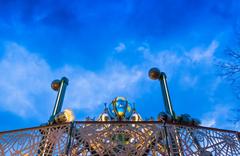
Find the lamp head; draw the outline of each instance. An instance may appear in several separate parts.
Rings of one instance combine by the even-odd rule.
[[[54,80],[53,82],[52,80],[51,87],[52,89],[56,91],[58,91],[59,90],[61,81],[59,80]]]
[[[156,80],[160,78],[161,74],[160,70],[158,68],[154,67],[150,69],[148,73],[149,76],[152,80]]]
[[[64,111],[59,113],[55,116],[54,121],[58,124],[68,122],[72,122],[74,119],[75,118],[73,112],[69,109],[65,109]]]

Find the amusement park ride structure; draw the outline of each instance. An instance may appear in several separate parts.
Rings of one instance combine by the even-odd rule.
[[[134,155],[141,156],[211,156],[240,156],[240,133],[236,131],[223,130],[199,126],[200,122],[187,115],[176,116],[172,106],[166,79],[166,74],[155,68],[149,70],[149,77],[154,80],[159,80],[161,86],[165,109],[165,112],[160,113],[156,121],[150,120],[143,120],[141,116],[137,111],[134,104],[130,103],[125,97],[116,97],[109,105],[105,104],[105,108],[96,121],[88,117],[86,121],[74,121],[74,114],[69,110],[61,111],[63,103],[65,91],[68,84],[68,79],[64,77],[60,80],[54,80],[51,85],[52,89],[58,92],[54,108],[49,120],[47,124],[36,127],[10,131],[0,132],[0,156],[78,156],[76,155],[85,156],[93,155],[98,156],[113,156],[117,155],[124,156],[130,156]]]

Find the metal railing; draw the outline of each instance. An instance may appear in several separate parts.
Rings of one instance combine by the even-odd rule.
[[[156,155],[176,156],[180,155],[193,156],[223,156],[240,156],[240,133],[236,131],[232,131],[196,126],[168,123],[164,123],[156,121],[150,121],[132,122],[128,121],[124,122],[108,122],[86,121],[74,121],[76,122],[57,125],[36,127],[10,131],[0,132],[0,156],[33,156],[37,155],[46,156],[75,156],[80,155],[84,156],[93,155],[99,156],[103,155],[107,156],[118,155],[137,155],[141,156]]]

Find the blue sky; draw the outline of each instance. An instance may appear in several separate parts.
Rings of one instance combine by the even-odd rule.
[[[238,0],[212,1],[204,0],[200,1],[186,0],[175,1],[143,0],[122,0],[116,1],[112,0],[100,1],[95,0],[69,1],[54,0],[50,1],[26,1],[0,0],[0,115],[2,122],[0,130],[6,130],[40,125],[47,121],[52,111],[57,93],[51,90],[50,85],[52,80],[66,76],[70,80],[64,103],[64,108],[71,108],[74,112],[77,119],[81,120],[88,116],[94,117],[101,113],[104,107],[103,102],[109,103],[115,96],[124,96],[131,102],[136,102],[137,111],[145,118],[152,116],[156,118],[157,114],[163,110],[163,103],[158,82],[152,81],[147,76],[148,70],[152,67],[158,67],[167,74],[170,92],[174,109],[177,114],[188,113],[194,117],[200,119],[205,126],[209,126],[237,130],[240,125],[234,125],[229,121],[234,114],[231,109],[239,107],[239,102],[235,97],[228,83],[217,75],[216,61],[227,59],[223,52],[227,46],[234,46],[235,40],[234,32],[239,22],[240,12],[239,14],[240,4]]]

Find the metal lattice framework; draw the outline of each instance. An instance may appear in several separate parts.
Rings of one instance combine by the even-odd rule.
[[[79,155],[84,156],[92,155],[99,156],[103,155],[107,156],[118,155],[142,155],[175,155],[198,156],[217,155],[236,156],[240,155],[240,143],[239,132],[223,130],[198,126],[191,126],[168,123],[163,123],[155,121],[128,122],[108,122],[86,121],[75,121],[77,122],[63,124],[59,125],[45,126],[25,129],[3,132],[0,133],[0,156],[31,156],[35,155],[50,156],[64,156],[68,155],[75,156]]]

